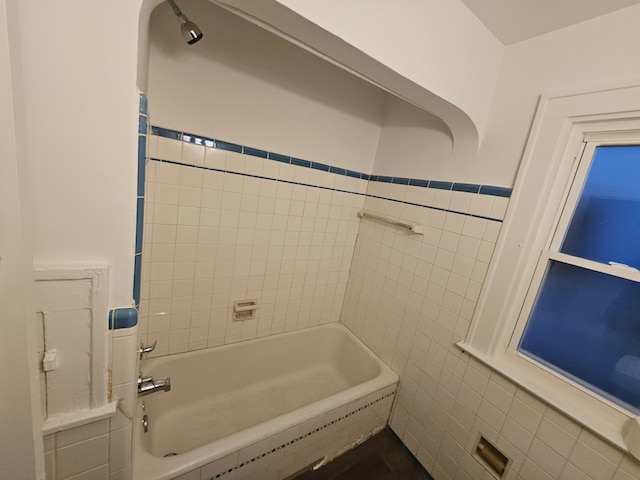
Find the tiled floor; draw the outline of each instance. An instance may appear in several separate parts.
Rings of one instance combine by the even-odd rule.
[[[326,465],[315,471],[309,471],[297,476],[294,480],[433,480],[431,476],[427,473],[396,436],[390,430],[385,429],[357,447],[347,452]]]

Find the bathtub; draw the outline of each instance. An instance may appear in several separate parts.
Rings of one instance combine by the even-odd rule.
[[[171,392],[158,391],[138,399],[138,413],[134,435],[134,480],[278,479],[284,478],[314,463],[327,461],[381,429],[387,424],[398,379],[397,375],[379,359],[343,325],[334,323],[230,345],[140,361],[140,368],[144,375],[161,379],[171,376]],[[148,420],[148,432],[144,432],[142,422],[143,414]]]

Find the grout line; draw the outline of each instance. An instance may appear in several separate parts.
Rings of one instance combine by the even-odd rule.
[[[385,200],[393,202],[435,210],[450,213],[502,223],[504,220],[485,216],[462,212],[454,210],[437,207],[385,197],[352,191],[293,181],[268,177],[260,175],[255,175],[210,167],[189,164],[172,160],[166,160],[155,158],[150,158],[150,160],[158,162],[199,169],[242,176],[264,180],[280,182],[295,185],[332,191]]]

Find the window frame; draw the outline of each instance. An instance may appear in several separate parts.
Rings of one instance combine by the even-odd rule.
[[[596,147],[600,145],[640,144],[640,85],[607,88],[593,92],[581,92],[542,97],[532,127],[505,220],[470,329],[465,339],[457,344],[460,348],[618,447],[631,452],[640,451],[640,445],[630,445],[629,424],[639,424],[632,413],[605,398],[596,395],[578,383],[518,352],[516,348],[529,315],[522,310],[525,302],[535,298],[537,291],[531,292],[532,280],[540,280],[547,266],[546,256],[566,256],[552,249],[562,242],[563,235],[556,235],[558,227],[566,229],[582,188],[571,188],[574,180],[583,184]],[[631,280],[640,281],[640,273],[609,265],[597,264],[597,268]],[[596,262],[581,259],[593,268]],[[588,154],[588,162],[580,162]]]

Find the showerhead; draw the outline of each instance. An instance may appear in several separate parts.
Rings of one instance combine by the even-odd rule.
[[[167,0],[178,20],[181,24],[181,33],[184,39],[191,45],[197,42],[203,37],[203,33],[195,23],[191,21],[184,15],[180,9],[176,4],[174,0]]]

